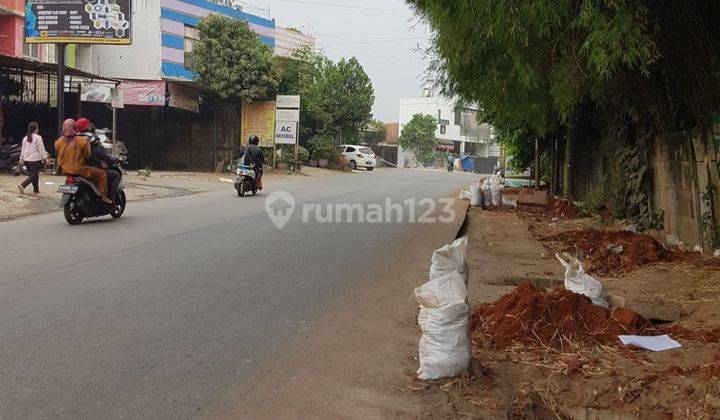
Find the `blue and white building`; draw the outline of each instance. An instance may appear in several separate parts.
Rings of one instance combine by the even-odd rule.
[[[196,27],[200,19],[211,14],[219,14],[248,22],[250,27],[260,38],[262,42],[275,49],[275,21],[202,0],[133,0],[132,5],[132,45],[122,46],[86,45],[77,47],[76,60],[78,68],[97,74],[113,78],[152,81],[165,80],[193,81],[194,75],[190,70],[190,53],[198,36]]]

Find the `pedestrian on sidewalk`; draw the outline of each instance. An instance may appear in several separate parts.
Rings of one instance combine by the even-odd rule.
[[[28,176],[18,187],[20,194],[24,194],[24,190],[28,185],[33,184],[33,194],[39,194],[39,173],[41,169],[45,167],[47,161],[48,155],[45,149],[42,137],[38,135],[39,127],[37,122],[31,122],[28,127],[28,131],[26,136],[23,140],[19,162],[19,167],[22,168],[24,164],[27,168]]]

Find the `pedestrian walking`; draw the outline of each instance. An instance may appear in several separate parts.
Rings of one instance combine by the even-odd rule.
[[[28,185],[32,184],[34,194],[39,194],[39,173],[41,169],[45,167],[48,155],[45,149],[42,137],[38,135],[39,127],[37,122],[31,122],[28,127],[28,131],[26,136],[23,140],[19,162],[20,169],[24,164],[27,168],[28,176],[18,187],[20,194],[24,194],[24,190]]]

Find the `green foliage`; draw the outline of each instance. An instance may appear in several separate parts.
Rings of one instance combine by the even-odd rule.
[[[387,131],[384,122],[377,120],[372,120],[367,126],[367,127],[359,132],[357,143],[362,144],[373,145],[381,143],[385,141]]]
[[[435,134],[437,127],[437,121],[435,117],[430,115],[415,114],[410,121],[404,126],[399,139],[399,144],[402,148],[413,151],[417,160],[424,164],[434,163],[437,141]]]
[[[262,44],[258,36],[250,30],[248,22],[214,14],[201,19],[198,25],[199,39],[195,44],[192,53],[192,69],[198,74],[197,81],[218,93],[220,97],[240,108],[242,104],[255,100],[267,99],[274,93],[278,85],[279,77],[272,50],[269,46]]]
[[[319,53],[313,51],[309,48],[304,48],[295,51],[291,60],[282,59],[280,64],[282,77],[278,91],[282,94],[299,94],[301,98],[301,135],[306,138],[325,133],[336,133],[341,130],[346,138],[366,127],[371,120],[371,111],[375,98],[373,86],[367,74],[355,58],[348,59],[342,58],[336,63]]]
[[[280,155],[279,162],[291,164],[291,165],[295,163],[295,145],[281,145],[279,147]],[[305,148],[299,145],[298,154],[298,159],[301,163],[305,162],[309,159],[310,155],[309,151]]]
[[[521,173],[532,165],[534,157],[534,140],[535,136],[530,132],[521,130],[496,130],[496,134],[495,141],[502,146],[505,153],[508,158],[508,168],[512,170],[516,173]]]
[[[432,67],[444,92],[478,104],[481,109],[481,118],[501,130],[515,130],[519,128],[543,136],[559,123],[567,123],[572,111],[586,96],[599,97],[607,79],[623,69],[636,69],[645,73],[657,58],[655,43],[643,32],[647,24],[647,10],[639,0],[619,0],[615,1],[587,0],[579,3],[571,0],[543,1],[525,0],[407,0],[430,25],[435,33],[434,45],[439,56]]]
[[[614,207],[615,217],[626,218],[637,223],[639,228],[643,230],[662,227],[662,215],[650,210],[648,194],[649,184],[649,169],[642,156],[643,148],[641,143],[621,148],[617,152],[617,157],[619,161],[623,176],[619,190],[615,192]]]
[[[315,61],[315,71],[313,83],[301,86],[302,94],[307,102],[305,110],[316,122],[321,131],[346,130],[357,131],[366,126],[371,120],[371,111],[375,98],[374,91],[371,81],[358,61],[354,58],[347,60],[342,58],[338,63],[334,63],[325,57],[318,57]]]
[[[335,145],[333,138],[328,135],[316,135],[309,140],[308,145],[311,151],[311,157],[314,159],[324,159],[333,162],[339,154],[338,148]]]

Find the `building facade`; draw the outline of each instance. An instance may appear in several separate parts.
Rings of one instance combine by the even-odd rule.
[[[77,65],[82,70],[113,78],[139,80],[173,80],[192,81],[195,76],[191,70],[191,61],[190,57],[194,43],[198,39],[197,25],[200,19],[211,14],[218,14],[247,21],[251,29],[259,36],[261,41],[274,49],[275,45],[275,21],[263,18],[203,0],[132,0],[133,25],[132,34],[132,44],[127,46],[101,45],[91,45],[79,46],[77,52]]]
[[[405,125],[410,122],[415,114],[431,115],[436,118],[438,123],[435,135],[440,149],[449,151],[458,156],[470,155],[480,158],[494,158],[499,156],[500,152],[498,147],[493,143],[491,127],[487,124],[478,124],[476,116],[478,112],[474,109],[458,107],[454,101],[440,96],[434,96],[425,90],[420,98],[401,99],[399,115],[399,133],[401,134]],[[412,166],[416,164],[411,152],[403,150],[400,146],[398,156],[398,163],[400,167]]]
[[[281,57],[288,58],[292,58],[293,52],[298,49],[305,47],[308,47],[314,50],[315,42],[314,37],[292,28],[284,28],[276,25],[275,32],[275,55]]]
[[[24,12],[25,4],[24,0],[0,0],[0,54],[15,57],[50,63],[56,62],[56,50],[54,45],[34,44],[26,44],[24,41],[24,29],[25,21]],[[73,67],[75,63],[74,58],[74,47],[66,49],[66,61],[68,66]]]

